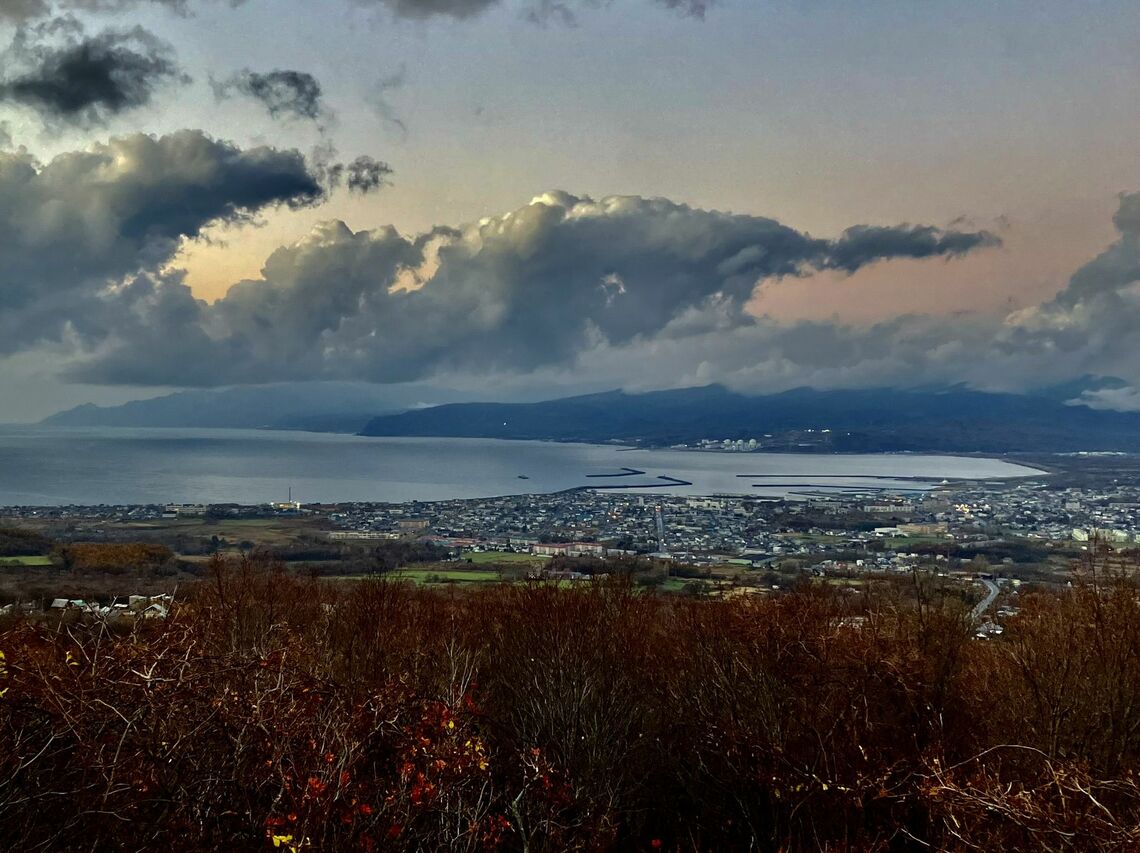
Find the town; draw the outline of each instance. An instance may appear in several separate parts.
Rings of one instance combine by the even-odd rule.
[[[10,507],[0,510],[0,526],[31,527],[61,541],[159,541],[190,560],[212,552],[269,548],[291,562],[318,563],[332,575],[339,559],[385,542],[419,542],[433,545],[451,561],[493,562],[497,555],[601,559],[630,558],[726,575],[744,586],[773,586],[775,572],[819,575],[906,571],[921,565],[935,569],[992,567],[990,571],[1013,580],[1058,581],[1093,538],[1123,551],[1140,539],[1140,481],[1113,459],[1065,459],[1039,476],[1014,480],[946,483],[931,489],[874,489],[790,494],[781,499],[733,495],[689,496],[602,489],[431,502],[314,504],[292,500],[256,506],[230,504],[78,507]]]

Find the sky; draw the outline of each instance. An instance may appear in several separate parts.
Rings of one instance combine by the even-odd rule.
[[[180,389],[316,379],[461,389],[499,400],[623,387],[634,391],[720,381],[740,391],[951,384],[1022,392],[1088,375],[1120,377],[1126,383],[1092,402],[1123,408],[1140,406],[1140,282],[1140,6],[1132,2],[843,2],[828,0],[285,0],[0,0],[0,421],[28,421],[83,402],[110,404]]]

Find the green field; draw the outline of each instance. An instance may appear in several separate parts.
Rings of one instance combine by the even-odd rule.
[[[380,575],[352,575],[331,577],[330,580],[339,581],[383,580],[390,582],[406,581],[422,585],[449,584],[484,585],[501,583],[512,584],[520,580],[503,579],[498,572],[492,570],[441,568],[416,568],[404,568]],[[654,588],[639,588],[641,592],[655,591],[670,594],[681,593],[689,583],[696,583],[706,587],[710,591],[717,588],[716,585],[702,579],[691,579],[670,577]],[[558,580],[541,582],[564,588],[581,588],[588,585],[589,581]]]
[[[534,565],[546,561],[550,557],[525,553],[516,553],[492,551],[482,552],[464,552],[461,556],[461,560],[468,560],[474,564],[478,565],[499,563],[526,564]]]
[[[41,555],[33,556],[20,556],[0,557],[0,567],[5,566],[51,566],[53,563],[51,556]]]
[[[499,572],[488,570],[434,569],[402,569],[383,576],[392,580],[409,580],[421,584],[438,582],[459,583],[496,583],[500,581]]]

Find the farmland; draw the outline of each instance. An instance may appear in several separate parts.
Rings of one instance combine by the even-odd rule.
[[[18,556],[0,557],[0,567],[26,566],[27,567],[42,567],[54,565],[51,557],[47,555],[26,555],[24,556]]]
[[[406,568],[390,573],[386,577],[396,580],[410,580],[420,584],[449,583],[499,583],[502,579],[500,572],[492,570],[477,570],[422,568]]]
[[[497,564],[506,564],[527,565],[531,566],[540,565],[550,559],[549,557],[524,553],[493,551],[476,551],[463,554],[465,560],[476,565]]]

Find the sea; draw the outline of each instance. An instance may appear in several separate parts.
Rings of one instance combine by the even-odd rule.
[[[947,481],[1004,479],[1038,475],[1034,469],[991,458],[916,454],[827,455],[716,452],[666,449],[642,450],[610,445],[448,438],[379,438],[337,434],[262,430],[87,428],[0,426],[0,506],[30,506],[213,503],[255,504],[292,498],[306,503],[431,501],[551,492],[584,487],[651,493],[807,498],[819,494],[923,491]]]

